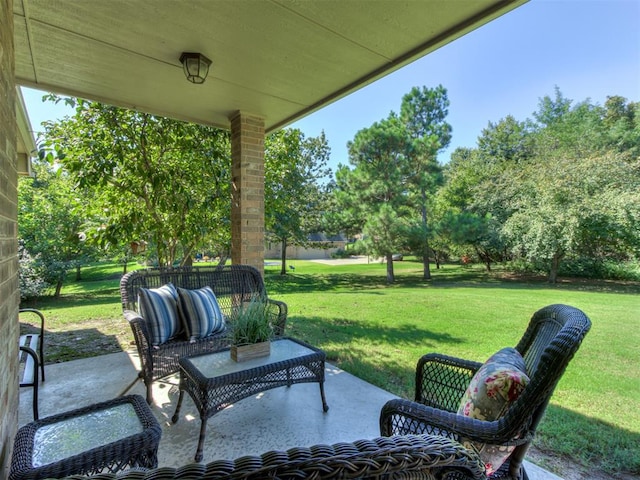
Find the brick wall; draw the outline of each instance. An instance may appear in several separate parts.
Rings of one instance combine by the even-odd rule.
[[[255,267],[264,274],[264,139],[265,135],[264,120],[259,117],[244,114],[240,112],[231,117],[232,184],[231,232],[232,236],[232,263],[237,264],[247,264]]]
[[[16,137],[14,59],[13,36],[13,0],[0,0],[0,387],[0,478],[6,478],[10,461],[12,443],[17,429],[18,399],[17,342],[19,327],[17,316],[19,305],[19,299],[17,269],[17,204]]]

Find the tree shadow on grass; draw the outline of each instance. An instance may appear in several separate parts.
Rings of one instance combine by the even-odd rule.
[[[118,289],[103,290],[98,293],[82,293],[64,294],[58,298],[51,296],[41,297],[26,301],[21,302],[21,308],[26,307],[40,309],[75,307],[100,305],[121,304],[121,297]]]
[[[122,335],[107,334],[100,330],[100,327],[77,328],[78,324],[67,325],[64,330],[51,330],[45,328],[44,339],[44,364],[57,363],[111,353],[116,353],[124,351],[123,345],[128,345],[133,337],[127,329]],[[39,333],[39,326],[26,322],[20,322],[20,334]],[[103,320],[89,322],[104,325]]]
[[[312,316],[292,316],[288,318],[286,335],[301,339],[324,350],[327,355],[327,361],[360,378],[398,395],[409,398],[413,397],[416,363],[421,355],[430,352],[443,350],[443,345],[464,343],[469,340],[448,333],[389,324],[382,327],[370,325],[344,318],[331,318]],[[420,353],[414,357],[402,362],[393,355],[402,356],[403,352],[417,349]]]
[[[432,273],[432,280],[424,280],[421,274],[403,272],[396,275],[394,283],[388,284],[384,275],[341,272],[330,274],[293,274],[281,275],[272,273],[264,276],[270,295],[312,292],[323,292],[343,290],[367,290],[397,288],[436,289],[465,288],[541,290],[554,289],[572,291],[586,291],[634,294],[640,293],[640,285],[636,282],[618,282],[602,280],[574,279],[560,279],[557,284],[549,284],[544,278],[540,277],[493,274],[475,271],[444,270]]]

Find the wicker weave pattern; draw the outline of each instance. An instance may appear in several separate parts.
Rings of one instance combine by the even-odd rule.
[[[285,303],[268,298],[262,277],[256,268],[244,265],[233,265],[221,267],[207,266],[203,267],[155,268],[134,271],[126,274],[122,277],[120,285],[121,298],[125,317],[131,326],[141,362],[141,375],[147,388],[147,402],[152,403],[152,382],[178,371],[178,360],[182,357],[217,351],[230,345],[224,332],[191,342],[185,337],[172,340],[157,347],[151,346],[149,329],[146,322],[138,313],[137,299],[140,288],[157,288],[171,281],[176,287],[188,289],[198,289],[207,286],[211,287],[215,294],[223,314],[230,318],[237,306],[256,297],[262,298],[267,305],[277,335],[283,335],[287,318],[287,307]]]
[[[456,439],[463,437],[486,444],[517,445],[506,464],[490,478],[527,479],[526,473],[521,466],[523,459],[550,398],[558,382],[591,326],[591,322],[584,313],[577,309],[566,305],[551,305],[536,311],[516,348],[524,357],[530,382],[517,401],[512,404],[503,417],[496,421],[482,421],[456,414],[460,400],[470,380],[481,364],[436,354],[427,354],[419,360],[417,371],[415,401],[401,400],[390,400],[382,409],[380,419],[381,435],[432,434],[441,435]]]
[[[157,467],[157,451],[161,435],[161,427],[141,396],[131,395],[77,409],[35,421],[20,428],[15,440],[9,480],[35,480],[45,478],[58,478],[74,474],[88,475],[102,471],[115,472],[131,467],[153,468]],[[114,442],[59,461],[37,467],[32,466],[35,433],[39,428],[75,417],[124,404],[131,403],[142,426],[142,432],[127,437]]]
[[[479,480],[485,478],[482,465],[477,456],[453,441],[439,437],[419,436],[398,436],[330,445],[317,445],[307,448],[294,448],[287,451],[271,451],[258,456],[245,456],[232,461],[220,460],[206,464],[192,464],[177,468],[161,468],[145,472],[132,471],[120,476],[106,474],[90,477],[96,480],[175,480],[179,479],[200,480],[222,480],[279,479],[283,480],[316,479],[360,479],[415,478],[433,480]],[[85,477],[74,476],[69,478],[78,480]]]

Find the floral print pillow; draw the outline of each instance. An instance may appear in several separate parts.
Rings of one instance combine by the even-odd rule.
[[[464,395],[457,413],[463,415],[480,420],[491,421],[499,419],[519,396],[529,382],[523,358],[515,348],[504,348],[490,357],[475,374]],[[477,451],[484,462],[487,476],[498,470],[513,450],[514,446],[505,446],[484,444],[460,439],[467,448],[472,448]]]

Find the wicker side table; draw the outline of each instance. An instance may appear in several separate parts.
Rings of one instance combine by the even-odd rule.
[[[130,395],[34,421],[20,428],[15,439],[9,480],[34,480],[51,477],[58,478],[74,474],[89,475],[103,471],[116,472],[129,467],[157,468],[157,450],[161,435],[160,426],[143,398],[138,395]]]

